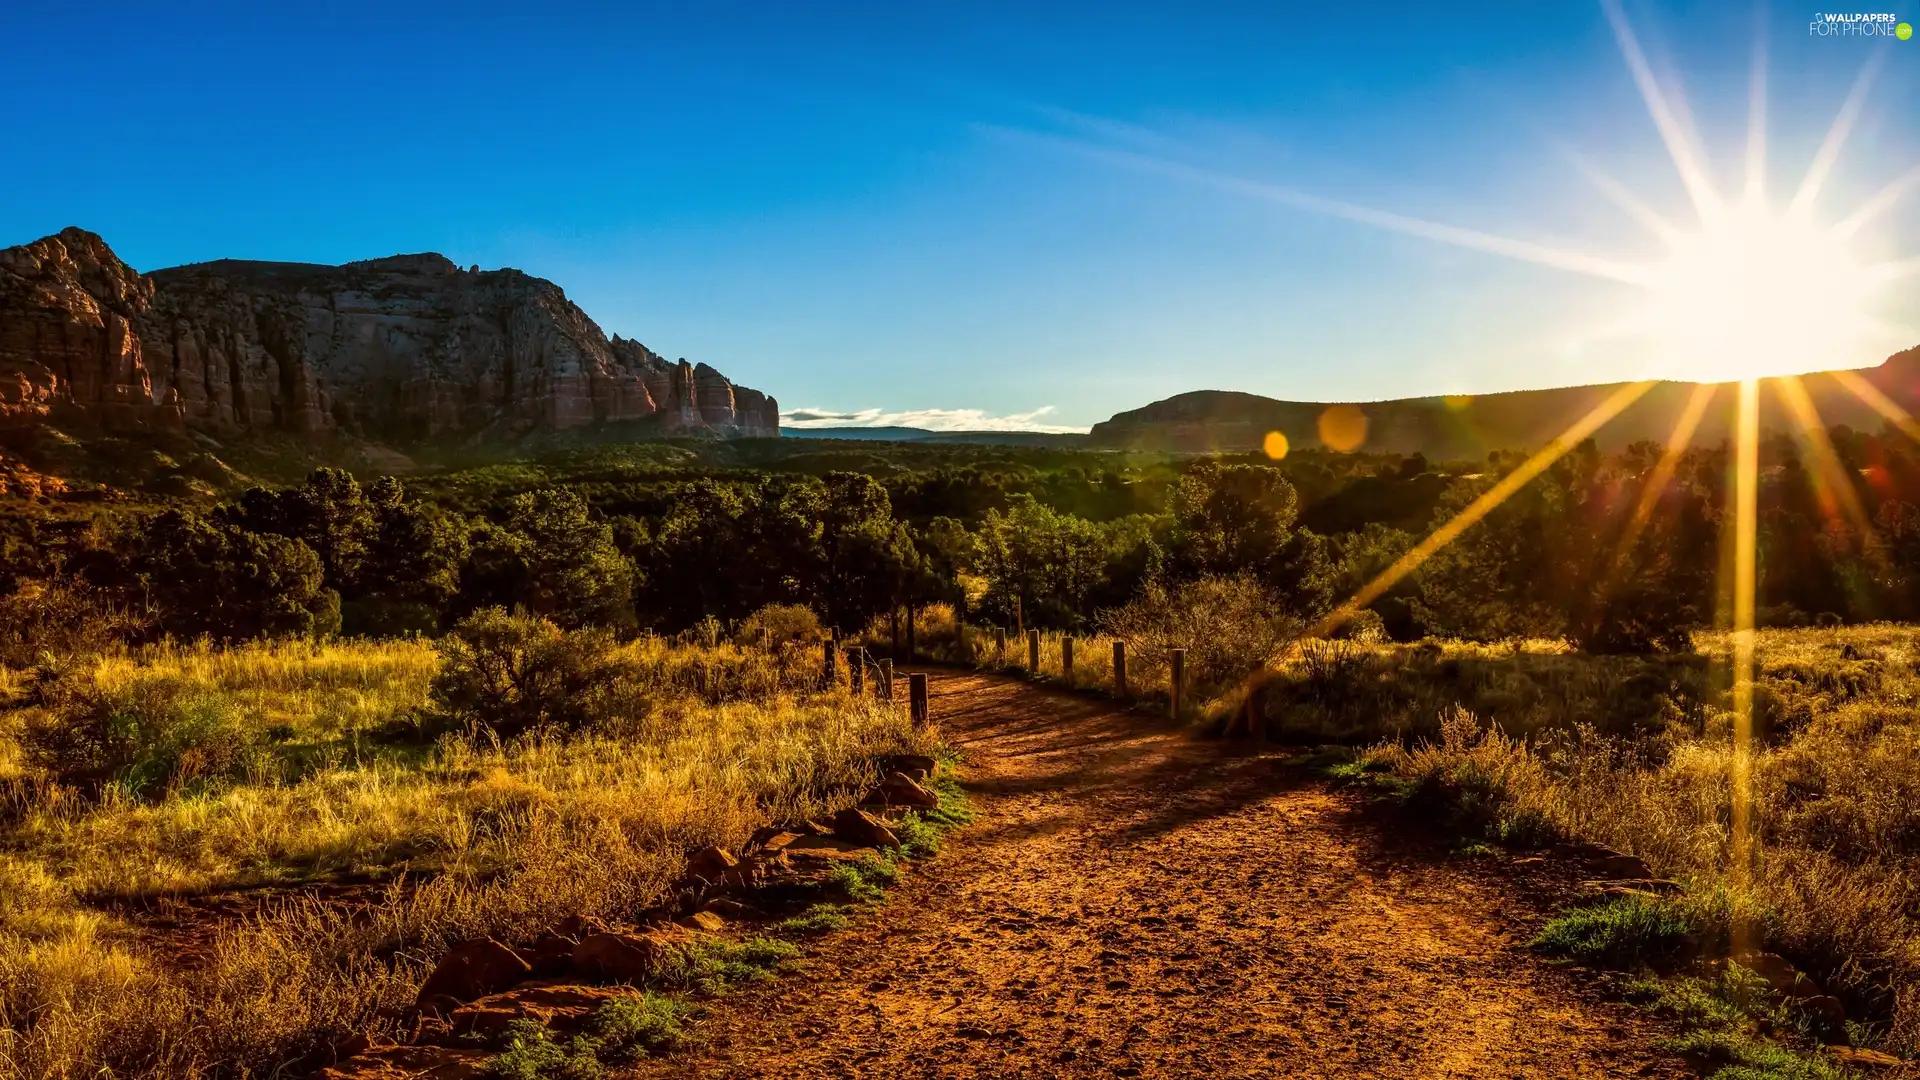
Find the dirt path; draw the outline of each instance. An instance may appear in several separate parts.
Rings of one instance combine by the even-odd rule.
[[[1676,1060],[1646,1048],[1658,1033],[1629,1010],[1580,991],[1572,975],[1543,965],[1523,948],[1541,914],[1490,860],[1448,858],[1429,842],[1398,840],[1349,795],[1331,791],[1274,753],[1197,742],[1100,703],[995,678],[936,671],[930,683],[934,716],[965,757],[964,775],[980,817],[937,858],[910,873],[880,910],[822,941],[805,974],[719,1001],[703,1024],[700,1051],[644,1066],[643,1077],[1492,1077],[1691,1076]]]

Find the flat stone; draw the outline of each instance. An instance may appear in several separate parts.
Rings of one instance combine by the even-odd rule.
[[[630,989],[585,986],[565,983],[553,983],[545,985],[529,985],[478,1000],[454,1012],[449,1018],[452,1030],[457,1035],[475,1034],[489,1037],[501,1034],[514,1020],[533,1019],[550,1028],[569,1030],[579,1027],[596,1010],[607,1002],[634,995]]]
[[[676,924],[691,929],[711,933],[717,933],[725,929],[725,920],[721,915],[709,910],[701,910],[676,920]]]
[[[1876,1050],[1839,1045],[1832,1045],[1825,1048],[1826,1052],[1839,1063],[1846,1066],[1867,1071],[1901,1068],[1907,1064],[1903,1059]]]
[[[493,1054],[486,1051],[433,1046],[390,1046],[369,1049],[337,1065],[320,1071],[317,1075],[321,1080],[473,1080],[484,1075]]]
[[[779,850],[782,855],[796,863],[835,863],[860,860],[871,854],[871,849],[832,837],[820,836],[806,836],[797,838]]]

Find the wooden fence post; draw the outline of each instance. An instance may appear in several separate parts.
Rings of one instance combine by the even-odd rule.
[[[893,702],[893,662],[891,658],[880,660],[879,668],[878,687],[879,695],[884,701]]]
[[[1170,651],[1171,673],[1170,717],[1177,720],[1180,715],[1184,686],[1186,649],[1177,648]]]
[[[864,692],[864,660],[861,649],[850,647],[847,651],[847,664],[849,671],[850,689],[852,694],[857,697]]]
[[[1002,665],[1006,663],[1007,645],[1007,629],[1002,626],[995,626],[996,663]]]
[[[905,659],[910,663],[916,659],[916,630],[915,605],[910,601],[906,608],[906,636]]]
[[[1028,630],[1029,673],[1030,677],[1037,677],[1040,673],[1040,630]]]
[[[1070,637],[1062,637],[1062,668],[1063,680],[1068,687],[1073,686],[1074,676],[1074,640]]]
[[[911,721],[917,727],[925,727],[929,721],[927,678],[925,673],[915,672],[909,674],[910,708]]]
[[[831,689],[837,681],[837,650],[836,643],[830,639],[823,643],[823,689]]]
[[[1127,696],[1127,678],[1125,641],[1116,639],[1113,643],[1113,677],[1114,693],[1116,697],[1123,698]]]

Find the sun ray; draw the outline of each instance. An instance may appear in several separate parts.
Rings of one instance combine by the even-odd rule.
[[[1764,200],[1767,143],[1766,128],[1767,100],[1767,48],[1764,17],[1756,17],[1755,36],[1750,69],[1748,129],[1745,168],[1745,197],[1749,202],[1757,204]],[[1766,8],[1762,4],[1756,11],[1756,16]]]
[[[1652,286],[1654,280],[1648,269],[1640,265],[1432,221],[1316,195],[1275,184],[1222,173],[1178,161],[1056,135],[1013,129],[998,129],[1011,136],[1065,147],[1081,154],[1314,213],[1370,225],[1392,231],[1599,278],[1644,287]]]
[[[1801,215],[1809,213],[1814,202],[1837,161],[1840,152],[1857,120],[1884,56],[1884,51],[1876,50],[1861,70],[1826,135],[1788,208],[1788,214]]]
[[[1758,381],[1750,378],[1739,383],[1735,477],[1733,600],[1731,641],[1732,665],[1733,746],[1730,767],[1732,827],[1731,869],[1736,882],[1743,882],[1753,861],[1752,808],[1753,683],[1755,644],[1755,605],[1757,537]]]
[[[1878,413],[1895,427],[1920,443],[1920,423],[1911,414],[1889,398],[1856,371],[1840,370],[1828,373],[1841,385]]]
[[[1692,391],[1658,460],[1643,486],[1633,511],[1623,531],[1613,559],[1599,589],[1602,594],[1610,591],[1624,573],[1639,538],[1651,518],[1651,514],[1670,482],[1707,409],[1718,390],[1720,384],[1700,383]]]
[[[1640,398],[1657,383],[1654,379],[1623,385],[1454,516],[1308,630],[1304,637],[1321,637],[1346,622],[1463,533],[1594,432]]]
[[[1673,246],[1683,234],[1677,226],[1632,193],[1617,180],[1594,165],[1578,152],[1563,146],[1562,153],[1594,188],[1668,245]]]
[[[1916,166],[1895,179],[1866,200],[1848,216],[1833,226],[1834,234],[1844,237],[1851,236],[1872,219],[1890,210],[1909,192],[1920,185],[1920,166]]]
[[[1840,460],[1816,407],[1800,378],[1790,375],[1778,378],[1775,383],[1776,391],[1805,434],[1816,464],[1814,477],[1816,497],[1821,502],[1822,512],[1830,518],[1842,517],[1856,530],[1866,550],[1873,551],[1873,528],[1845,466]]]
[[[1711,218],[1719,212],[1720,201],[1695,145],[1690,131],[1661,88],[1618,0],[1602,0],[1602,6],[1614,33],[1616,42],[1697,212],[1703,220]]]

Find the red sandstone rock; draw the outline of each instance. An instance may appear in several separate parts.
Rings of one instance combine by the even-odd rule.
[[[833,835],[842,841],[867,847],[898,847],[900,842],[891,829],[878,819],[856,808],[849,808],[836,813],[832,823]]]
[[[481,938],[462,942],[449,951],[422,986],[418,998],[422,1004],[436,997],[447,997],[463,1002],[505,990],[530,976],[532,969],[530,964],[509,947],[491,938]]]
[[[584,938],[574,949],[573,960],[576,969],[614,981],[641,982],[655,974],[672,955],[675,945],[681,940],[671,931],[651,931],[643,934],[600,933]]]
[[[776,436],[778,404],[705,366],[670,362],[635,341],[608,336],[553,283],[513,270],[463,271],[439,254],[404,255],[334,266],[223,260],[140,274],[123,264],[96,234],[70,229],[27,245],[0,250],[0,421],[76,420],[109,429],[188,426],[215,433],[285,432],[322,436],[340,433],[396,443],[443,435],[515,435],[642,421],[662,430],[709,430],[725,435]]]
[[[916,809],[932,809],[938,807],[938,796],[910,778],[902,772],[896,771],[891,773],[862,800],[862,805]]]

